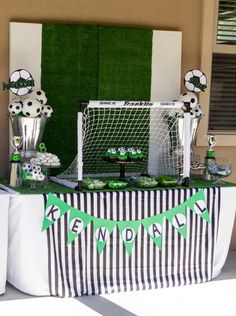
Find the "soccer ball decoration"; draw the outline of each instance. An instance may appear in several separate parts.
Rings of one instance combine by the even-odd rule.
[[[200,70],[196,69],[192,69],[185,74],[184,81],[185,86],[189,91],[185,92],[180,95],[179,101],[189,103],[190,105],[190,114],[191,118],[196,118],[200,119],[203,115],[203,113],[201,109],[201,107],[198,102],[198,98],[194,92],[204,92],[207,86],[206,85],[207,82],[205,74]],[[184,112],[187,110],[185,104],[184,106],[183,104],[182,109]]]
[[[22,112],[25,116],[30,117],[37,117],[41,112],[42,108],[42,104],[37,100],[33,98],[28,98],[23,101],[23,105]]]
[[[37,89],[38,90],[34,90],[31,95],[32,95],[32,97],[36,98],[42,105],[46,105],[47,103],[47,98],[45,92],[43,90]]]
[[[24,163],[22,166],[22,176],[23,180],[27,180],[32,181],[32,180],[37,181],[43,181],[45,179],[45,175],[43,174],[40,166],[35,164],[28,163]]]
[[[190,103],[190,110],[193,110],[196,106],[197,108],[198,103],[198,99],[196,95],[192,92],[185,92],[181,94],[179,98],[179,101],[186,102]],[[181,108],[184,110],[186,110],[186,107],[184,106]]]
[[[43,105],[42,107],[41,114],[47,118],[51,117],[51,116],[53,112],[53,110],[51,106],[49,105]]]
[[[20,114],[22,110],[22,107],[23,105],[21,101],[14,100],[9,104],[8,108],[10,115],[14,116]]]
[[[203,115],[203,113],[201,109],[201,106],[198,104],[194,109],[190,110],[190,116],[194,118],[201,118]]]
[[[36,89],[32,91],[32,87],[27,87],[27,94],[24,94],[24,97],[22,91],[20,92],[21,98],[12,100],[8,107],[9,112],[11,116],[22,114],[24,116],[34,118],[38,117],[38,118],[42,117],[47,118],[51,117],[53,110],[51,106],[47,104],[47,99],[46,95],[44,91],[40,89]],[[20,69],[11,74],[10,80],[18,80],[20,74],[25,77],[27,77],[26,72]],[[14,81],[12,81],[14,87],[17,86]],[[33,82],[32,76],[30,77]]]
[[[196,69],[194,69],[189,71],[185,74],[184,81],[185,87],[190,91],[196,92],[200,92],[205,90],[207,86],[206,85],[207,82],[205,74],[200,70]]]
[[[35,172],[40,173],[41,171],[41,167],[40,166],[35,164],[35,166],[33,163],[32,167],[32,171]]]
[[[27,70],[23,69],[17,69],[17,70],[13,72],[10,76],[9,81],[11,85],[10,90],[10,91],[16,95],[21,96],[25,95],[31,92],[34,84],[33,78],[32,76]]]
[[[26,172],[31,172],[32,171],[32,167],[31,164],[27,163],[24,163],[22,167],[22,170]]]

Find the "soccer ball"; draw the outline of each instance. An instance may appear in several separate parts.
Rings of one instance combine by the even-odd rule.
[[[32,165],[32,170],[33,172],[36,171],[39,173],[41,172],[41,167],[38,165]]]
[[[190,104],[190,110],[194,109],[196,107],[198,103],[198,99],[196,95],[192,92],[185,92],[180,95],[179,101],[185,102],[189,102]],[[182,108],[185,112],[186,108],[183,104]]]
[[[43,105],[42,108],[41,113],[47,118],[51,117],[51,116],[53,112],[53,110],[51,106],[49,105]]]
[[[24,163],[22,167],[23,172],[24,171],[31,172],[32,170],[31,164],[28,163]]]
[[[19,114],[22,110],[22,107],[23,105],[21,101],[13,101],[9,104],[8,108],[9,112],[11,115],[15,115]]]
[[[196,92],[200,92],[205,90],[207,81],[206,78],[205,74],[201,71],[197,69],[194,69],[189,71],[185,74],[184,81],[185,87],[190,91]]]
[[[43,105],[45,105],[47,102],[47,98],[45,92],[42,90],[38,89],[38,90],[33,91],[33,97],[34,97]]]
[[[42,108],[42,104],[37,100],[32,98],[28,98],[23,101],[23,106],[22,111],[25,116],[30,117],[37,117],[40,113]]]
[[[196,119],[197,118],[200,118],[203,114],[202,110],[200,105],[198,104],[195,108],[194,110],[195,114]]]
[[[36,170],[32,170],[31,175],[32,173],[32,177],[34,180],[38,180],[38,176],[42,173]]]
[[[15,71],[10,75],[9,82],[17,86],[15,87],[11,87],[10,90],[13,93],[17,95],[22,96],[27,94],[31,92],[34,84],[33,78],[32,76],[27,70],[23,69],[18,69]]]
[[[40,173],[37,178],[38,181],[43,181],[45,179],[45,175],[42,173]]]

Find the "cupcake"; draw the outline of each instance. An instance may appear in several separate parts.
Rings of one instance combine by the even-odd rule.
[[[126,161],[128,158],[128,154],[125,148],[123,147],[122,147],[118,149],[118,153],[117,157],[119,161]]]
[[[137,149],[137,151],[136,151],[138,155],[138,159],[141,160],[143,159],[144,155],[141,149]]]
[[[116,161],[118,156],[118,153],[115,148],[111,148],[111,151],[109,159],[110,157],[110,161]]]
[[[138,160],[138,156],[139,156],[135,149],[132,149],[131,153],[130,151],[128,155],[130,161],[137,162]]]

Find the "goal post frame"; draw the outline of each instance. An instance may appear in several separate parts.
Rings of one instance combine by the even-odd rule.
[[[160,108],[164,109],[177,108],[181,108],[185,105],[184,118],[184,137],[183,160],[183,176],[180,182],[182,186],[189,186],[190,180],[190,157],[191,153],[190,134],[190,123],[191,119],[190,114],[190,102],[172,101],[163,101],[159,102],[153,101],[105,101],[81,101],[78,106],[77,121],[77,171],[78,183],[75,189],[81,191],[83,187],[82,185],[83,177],[83,111],[87,108],[129,108]]]

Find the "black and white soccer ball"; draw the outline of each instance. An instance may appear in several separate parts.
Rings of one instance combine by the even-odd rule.
[[[207,80],[205,75],[202,71],[197,69],[194,69],[189,71],[185,74],[184,81],[185,86],[189,91],[198,92],[204,91],[206,88]]]
[[[37,179],[39,181],[43,181],[45,179],[45,175],[43,173],[39,173],[41,174],[38,174]]]
[[[17,88],[12,87],[11,86],[10,91],[16,95],[22,96],[32,92],[33,86],[33,78],[32,76],[27,70],[23,69],[18,69],[11,74],[9,79],[10,83],[17,83],[19,84],[27,80],[30,84],[26,86],[24,86]]]
[[[35,89],[32,93],[32,97],[36,98],[42,105],[46,105],[47,103],[47,99],[46,95],[44,91],[40,89]]]
[[[42,108],[42,104],[37,100],[33,98],[28,98],[23,101],[23,105],[22,112],[25,116],[30,117],[37,117],[41,112]]]
[[[9,104],[8,109],[9,113],[13,116],[18,114],[22,112],[22,108],[23,104],[22,101],[13,101]]]
[[[22,169],[23,171],[32,172],[32,168],[31,164],[27,163],[24,163],[22,167]]]
[[[36,171],[39,173],[41,172],[41,167],[38,165],[34,164],[33,166],[32,164],[32,170],[33,172]]]
[[[43,105],[42,108],[41,112],[43,115],[44,116],[47,118],[51,117],[51,116],[53,112],[53,110],[51,106],[49,105]]]
[[[193,118],[201,118],[203,115],[203,113],[200,105],[198,104],[194,109],[190,110],[190,116]]]
[[[196,95],[192,92],[191,92],[187,91],[189,92],[185,92],[180,95],[179,100],[179,101],[186,102],[190,103],[190,110],[194,109],[198,104],[198,99]],[[182,108],[185,112],[186,108],[183,104]]]

